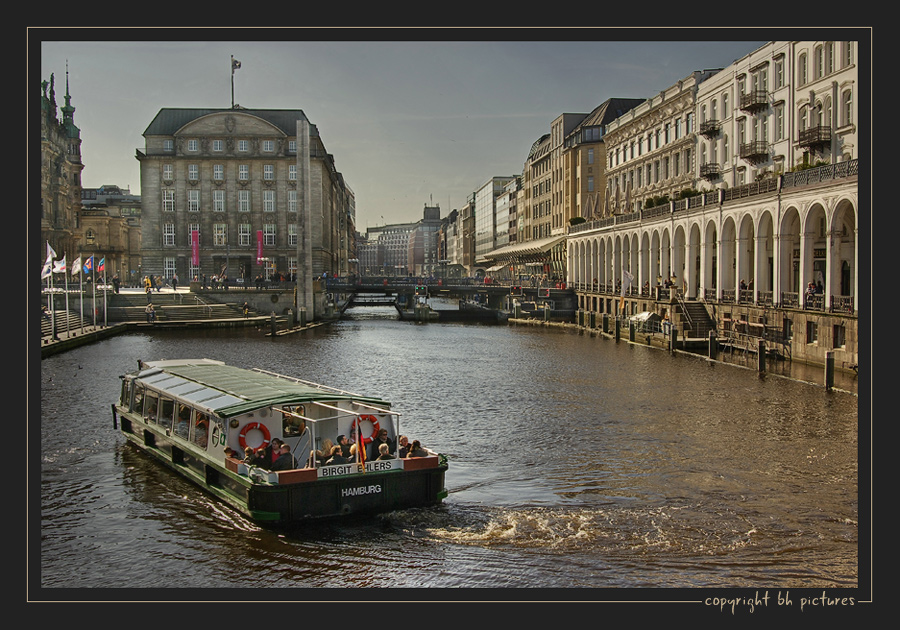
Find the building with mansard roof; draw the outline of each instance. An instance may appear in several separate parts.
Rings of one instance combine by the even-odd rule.
[[[145,273],[191,279],[225,274],[231,282],[250,282],[258,276],[293,278],[300,267],[310,276],[344,275],[355,270],[355,205],[352,192],[327,151],[316,127],[310,123],[301,109],[249,109],[238,106],[231,108],[162,108],[144,131],[145,146],[135,152],[140,165],[142,201],[142,267]],[[301,155],[304,145],[309,156]],[[305,203],[309,212],[300,212]]]

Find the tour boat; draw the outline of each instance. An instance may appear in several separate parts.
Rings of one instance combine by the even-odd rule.
[[[385,428],[390,444],[398,444],[400,414],[390,409],[390,403],[378,397],[363,396],[260,369],[243,369],[208,359],[175,360],[139,361],[137,371],[123,375],[119,401],[113,405],[113,421],[128,441],[258,523],[287,524],[312,518],[374,513],[437,505],[446,497],[445,475],[448,465],[446,456],[427,450],[427,456],[411,458],[371,459],[366,452],[347,463],[333,464],[315,456],[329,440],[336,444],[340,435],[366,446]],[[289,446],[299,466],[289,470],[273,470],[244,461],[244,450],[263,451],[277,438]]]

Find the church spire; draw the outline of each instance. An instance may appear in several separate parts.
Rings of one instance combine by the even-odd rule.
[[[71,97],[69,93],[69,79],[68,62],[66,62],[66,87],[65,104],[61,109],[63,116],[62,124],[66,130],[69,137],[78,137],[81,131],[74,125],[74,114],[75,108],[71,106]]]

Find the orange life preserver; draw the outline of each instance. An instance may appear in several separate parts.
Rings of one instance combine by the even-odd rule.
[[[242,449],[247,449],[246,435],[250,430],[257,429],[263,434],[263,439],[262,444],[257,448],[265,448],[269,443],[271,438],[270,433],[266,426],[259,422],[252,422],[244,426],[239,435],[239,442]]]
[[[369,444],[377,435],[380,429],[379,422],[375,416],[367,414],[358,415],[351,426],[350,434],[355,436],[358,423],[360,423],[365,420],[370,421],[373,425],[373,431],[371,436],[362,438],[363,444]]]

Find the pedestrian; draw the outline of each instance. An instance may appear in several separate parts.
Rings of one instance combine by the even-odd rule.
[[[172,280],[172,284],[173,292],[177,291],[178,278],[177,274],[173,274]]]
[[[249,306],[247,302],[245,301],[242,306],[242,311],[244,318],[248,318]]]
[[[114,292],[117,294],[119,293],[120,285],[120,280],[118,276],[118,274],[114,274],[113,278],[112,279],[112,283],[114,288]]]
[[[148,302],[148,304],[145,310],[146,318],[148,323],[153,323],[155,320],[155,310],[152,304]]]

